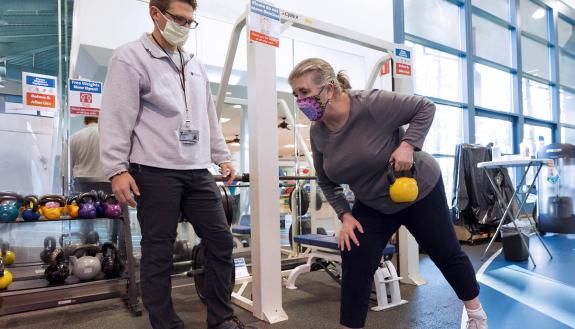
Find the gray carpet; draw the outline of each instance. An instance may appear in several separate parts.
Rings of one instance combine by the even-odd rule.
[[[447,328],[459,328],[462,305],[438,270],[426,255],[421,255],[421,273],[428,280],[428,284],[416,288],[408,285],[401,285],[402,297],[410,302],[398,308],[381,312],[369,312],[366,328],[420,329]],[[314,272],[300,276],[298,280],[298,290],[283,289],[284,309],[290,317],[288,321],[272,325],[256,320],[248,312],[236,307],[237,314],[243,321],[261,328],[288,329],[339,329],[339,286],[323,272]],[[0,328],[29,329],[59,329],[108,328],[113,329],[150,328],[146,313],[141,317],[133,317],[126,310],[121,300],[116,299],[6,316],[0,318]],[[185,322],[187,328],[205,328],[206,311],[204,305],[198,300],[193,285],[174,289],[173,297],[177,312]],[[463,246],[473,262],[476,271],[481,265],[480,257],[486,244],[471,246]],[[494,251],[500,247],[498,243],[490,249]]]

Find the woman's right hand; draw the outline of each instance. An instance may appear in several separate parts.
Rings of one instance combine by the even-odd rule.
[[[132,194],[132,192],[139,197],[140,193],[135,181],[131,175],[127,172],[124,172],[112,178],[112,190],[118,201],[123,204],[127,204],[132,207],[136,207],[137,205]]]
[[[350,239],[357,246],[361,245],[360,244],[356,236],[355,230],[357,229],[359,233],[364,233],[362,225],[355,218],[351,213],[344,214],[342,220],[343,222],[343,226],[340,232],[339,239],[339,247],[342,252],[346,247],[348,251],[351,251],[351,244]]]

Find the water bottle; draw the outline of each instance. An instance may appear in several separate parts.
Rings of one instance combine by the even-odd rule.
[[[536,158],[538,158],[540,153],[544,148],[545,147],[545,143],[544,136],[539,136],[538,139],[537,147]]]

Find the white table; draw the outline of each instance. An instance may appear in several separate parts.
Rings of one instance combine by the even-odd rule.
[[[523,246],[527,249],[534,266],[537,266],[529,250],[529,247],[518,227],[516,221],[527,199],[532,191],[538,176],[543,166],[547,165],[548,159],[524,159],[522,160],[510,160],[482,162],[477,165],[478,168],[483,168],[490,182],[494,189],[499,205],[505,209],[496,231],[481,258],[483,260],[489,249],[493,243],[506,219],[510,219],[521,239]],[[506,169],[509,168],[524,168],[520,183],[516,187],[512,196],[506,206],[505,199],[502,192],[496,182],[493,174],[496,169]],[[518,195],[518,190],[525,182],[527,174],[532,167],[537,169],[533,179],[524,197],[521,200]],[[545,244],[533,222],[528,218],[530,225],[545,248],[551,259],[553,257]],[[510,209],[516,197],[520,203],[519,208],[515,216],[512,215]]]

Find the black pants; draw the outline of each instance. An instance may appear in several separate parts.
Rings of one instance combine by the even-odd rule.
[[[464,301],[470,300],[478,296],[479,288],[472,265],[467,256],[462,250],[456,237],[453,225],[449,218],[447,203],[442,180],[440,179],[436,186],[428,196],[409,207],[395,214],[383,214],[367,206],[356,200],[351,214],[361,223],[365,234],[355,233],[360,243],[359,248],[353,244],[351,251],[342,251],[342,279],[340,323],[345,326],[352,328],[358,328],[364,326],[369,306],[374,274],[382,256],[382,252],[392,234],[398,230],[402,224],[406,227],[440,270],[460,299]]]
[[[138,220],[140,224],[142,236],[141,245],[142,254],[140,283],[143,303],[149,313],[150,323],[154,329],[184,328],[183,322],[174,311],[171,296],[171,278],[173,251],[173,245],[177,235],[177,226],[180,213],[183,213],[205,244],[207,248],[205,270],[206,297],[208,312],[208,325],[214,326],[233,316],[229,284],[233,268],[232,256],[233,240],[222,206],[220,193],[211,173],[207,170],[170,170],[132,164],[129,169],[139,188],[141,196],[137,198]]]

